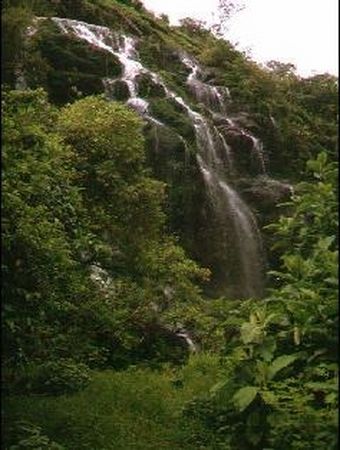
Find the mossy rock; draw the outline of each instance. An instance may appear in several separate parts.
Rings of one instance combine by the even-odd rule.
[[[112,100],[122,101],[124,102],[128,100],[130,96],[130,91],[128,86],[126,82],[118,79],[119,80],[105,80],[104,83],[107,96]]]
[[[144,134],[146,139],[146,145],[149,165],[153,168],[155,175],[163,180],[167,181],[172,180],[174,176],[178,177],[183,172],[187,156],[186,154],[187,150],[184,141],[176,132],[169,128],[164,126],[158,126],[153,124],[145,128]]]
[[[102,93],[104,92],[104,87],[102,79],[106,77],[114,78],[120,76],[122,72],[122,68],[117,58],[113,55],[103,50],[93,46],[84,41],[72,36],[62,34],[57,26],[50,21],[44,21],[40,27],[38,33],[33,38],[32,47],[40,53],[42,59],[47,63],[49,68],[46,75],[46,87],[52,101],[58,104],[62,104],[71,101],[80,96]]]
[[[278,204],[290,201],[293,187],[288,183],[262,176],[255,178],[240,179],[237,184],[238,188],[248,203],[258,210],[263,213],[276,213]]]
[[[150,111],[152,115],[162,122],[169,126],[173,128],[181,135],[189,140],[189,142],[194,142],[195,138],[195,133],[193,125],[184,108],[180,105],[173,99],[169,98],[164,99],[151,99],[150,104]]]
[[[195,244],[192,241],[192,231],[195,226],[199,209],[205,195],[205,188],[197,162],[196,157],[196,147],[187,143],[171,128],[149,124],[144,131],[146,147],[147,161],[148,166],[152,168],[153,175],[167,184],[167,205],[170,229],[171,227],[181,239],[182,244],[189,253]]]
[[[145,361],[146,360],[155,363],[162,363],[183,364],[187,359],[189,355],[189,351],[188,346],[184,340],[168,327],[155,321],[147,324],[145,327],[140,330],[141,335],[140,344],[134,352],[137,360]]]
[[[145,98],[155,97],[162,98],[163,98],[167,95],[163,86],[154,82],[149,74],[140,74],[136,79],[136,80],[138,87],[138,92],[140,97]]]
[[[61,105],[89,95],[100,94],[104,92],[104,86],[102,80],[94,75],[71,72],[59,71],[53,71],[48,78],[48,89],[50,100],[55,103]]]
[[[188,76],[191,70],[182,63],[178,48],[176,48],[170,43],[165,41],[161,42],[156,36],[150,36],[149,39],[143,39],[139,44],[138,49],[141,60],[146,66],[155,70],[158,72],[169,72],[179,86],[183,86],[186,82]]]

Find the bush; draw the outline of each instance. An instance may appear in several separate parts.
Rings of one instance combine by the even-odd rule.
[[[33,390],[38,393],[57,394],[72,393],[83,389],[88,385],[91,380],[89,368],[84,364],[75,362],[71,359],[62,359],[58,361],[52,361],[42,365],[38,369],[36,378],[33,383]]]
[[[42,433],[42,429],[37,426],[27,422],[18,422],[15,426],[14,432],[19,440],[15,444],[10,446],[8,450],[21,450],[25,449],[40,450],[64,450],[66,448],[50,440],[47,436]]]

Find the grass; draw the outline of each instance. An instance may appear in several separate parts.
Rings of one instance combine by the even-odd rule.
[[[215,356],[201,354],[191,358],[186,366],[178,369],[165,367],[160,371],[153,371],[147,368],[131,368],[127,371],[117,372],[109,370],[95,373],[92,383],[84,390],[76,394],[56,397],[20,396],[9,398],[4,402],[5,410],[5,425],[22,419],[42,428],[44,434],[68,450],[139,450],[154,449],[195,450],[195,445],[191,443],[194,432],[195,424],[182,418],[181,411],[186,402],[209,391],[212,386],[222,378],[223,372],[219,359]],[[15,436],[7,436],[13,443]]]

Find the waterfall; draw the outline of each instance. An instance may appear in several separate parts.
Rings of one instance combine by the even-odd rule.
[[[167,97],[173,99],[184,108],[192,122],[196,133],[196,140],[198,149],[197,160],[206,188],[211,216],[204,225],[212,234],[216,233],[219,240],[218,249],[224,253],[220,258],[218,270],[224,274],[223,282],[226,286],[226,292],[232,297],[245,298],[261,296],[263,287],[261,239],[253,214],[238,194],[230,185],[229,177],[233,176],[233,153],[222,132],[202,115],[191,108],[182,98],[168,88],[159,75],[144,67],[138,59],[136,48],[136,39],[128,36],[115,34],[108,28],[68,19],[52,18],[64,33],[71,33],[83,40],[116,56],[122,65],[123,73],[120,79],[127,84],[130,96],[127,103],[146,119],[154,122],[159,125],[165,125],[148,115],[148,102],[138,96],[137,75],[148,74],[155,84],[162,86]],[[199,80],[200,69],[197,63],[184,54],[181,62],[191,70],[187,80],[188,86],[199,102],[203,103],[211,114],[217,113],[226,120],[232,128],[236,126],[227,118],[224,97],[229,95],[227,88],[209,85]],[[248,136],[253,144],[253,152],[261,162],[261,170],[265,172],[261,143],[254,137],[237,126],[238,133]],[[208,262],[209,258],[202,256],[202,263]],[[109,84],[112,80],[108,79],[104,82]]]
[[[196,353],[198,352],[198,348],[196,344],[195,344],[186,330],[182,329],[180,329],[175,333],[176,335],[177,336],[183,339],[186,343],[188,348],[191,353]]]
[[[135,79],[139,74],[148,72],[137,59],[135,47],[135,39],[129,36],[118,36],[109,29],[101,26],[89,24],[74,20],[54,17],[52,19],[61,29],[65,34],[72,33],[80,39],[87,41],[88,43],[106,51],[116,56],[123,67],[123,75],[121,78],[128,86],[130,97],[127,103],[140,114],[149,118],[148,113],[148,102],[137,95],[137,89]],[[108,85],[115,80],[107,79],[103,83]]]
[[[229,185],[226,179],[227,171],[217,152],[217,143],[222,143],[227,159],[227,164],[231,175],[233,167],[232,153],[223,136],[215,126],[210,126],[204,117],[188,108],[188,112],[192,118],[196,130],[197,142],[199,153],[197,157],[209,195],[216,221],[221,226],[229,230],[231,236],[225,240],[231,242],[231,238],[236,251],[232,262],[228,260],[228,264],[237,264],[239,274],[238,281],[239,285],[235,291],[239,297],[260,297],[263,293],[262,242],[255,218],[251,211],[235,190]],[[196,77],[199,72],[198,66],[186,56],[182,60],[186,66],[192,70],[186,82],[193,87],[198,99],[208,98],[206,106],[210,107],[211,99],[216,97],[216,88],[198,81]],[[262,145],[259,140],[248,134],[253,143],[253,150],[261,161],[261,170],[265,172],[262,149]],[[242,129],[240,133],[247,134]],[[203,95],[199,92],[202,87]],[[228,245],[225,250],[228,251]]]
[[[226,113],[226,104],[225,99],[230,97],[229,89],[224,86],[212,86],[203,82],[198,78],[202,75],[198,64],[185,54],[182,54],[181,57],[182,62],[185,66],[191,70],[191,72],[188,77],[187,82],[190,87],[192,93],[197,101],[201,102],[211,110],[224,114]]]

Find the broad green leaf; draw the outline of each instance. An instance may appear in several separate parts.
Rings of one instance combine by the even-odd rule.
[[[334,286],[338,286],[338,280],[337,278],[329,277],[331,278],[326,278],[325,281],[327,283],[330,285]]]
[[[268,375],[268,379],[271,380],[275,377],[277,373],[295,361],[298,357],[297,355],[284,355],[277,357],[272,363],[269,368]]]
[[[234,394],[233,399],[232,399],[235,406],[239,412],[243,411],[252,403],[256,396],[258,392],[258,388],[251,386],[247,386],[240,389]]]
[[[337,393],[333,392],[331,393],[326,395],[325,399],[325,403],[328,404],[332,404],[337,402],[338,397]]]
[[[322,165],[325,165],[327,162],[327,153],[323,151],[319,153],[317,157],[317,161]]]
[[[283,258],[284,264],[287,269],[293,272],[300,272],[303,262],[302,258],[298,255],[294,255],[296,254],[292,255],[284,255]]]
[[[264,341],[260,346],[258,351],[264,361],[268,362],[272,360],[274,353],[276,349],[276,342],[274,338],[273,337],[269,337],[264,340]]]
[[[265,317],[264,324],[266,327],[269,324],[274,322],[274,319],[277,319],[279,315],[276,313],[273,313],[269,314],[269,315]]]
[[[263,390],[262,392],[261,390],[261,396],[264,402],[268,405],[275,406],[277,403],[277,398],[273,392],[267,390]]]
[[[320,238],[317,244],[317,247],[323,250],[327,250],[331,246],[335,239],[335,236],[326,236],[328,237]]]
[[[260,339],[262,334],[262,330],[260,327],[248,322],[246,322],[242,324],[241,329],[241,337],[243,344],[247,344],[255,342],[259,342]]]
[[[261,360],[257,360],[256,362],[256,366],[255,377],[256,384],[261,385],[265,384],[268,378],[268,373],[269,367],[268,363],[265,362]]]

